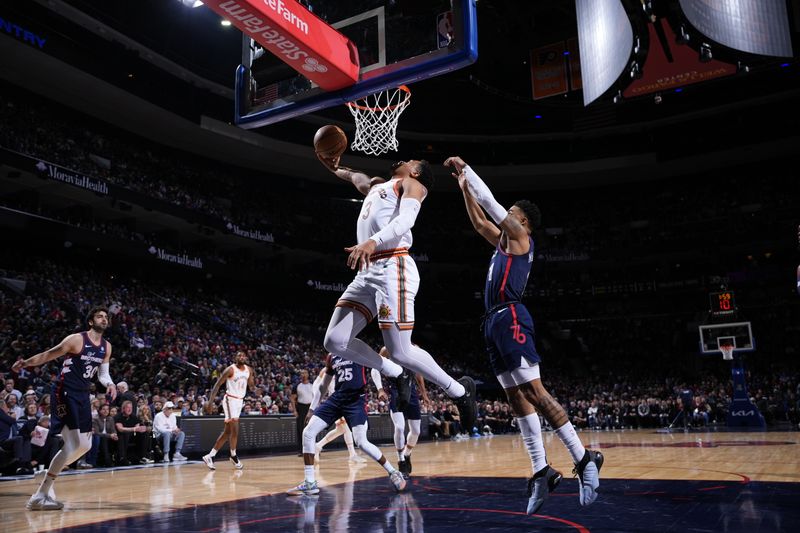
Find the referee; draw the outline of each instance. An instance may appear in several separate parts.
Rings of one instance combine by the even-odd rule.
[[[313,393],[313,386],[309,381],[309,375],[306,369],[301,372],[301,381],[295,385],[292,390],[291,399],[297,419],[296,425],[297,439],[299,450],[298,456],[302,456],[302,434],[305,424],[305,419],[311,404]]]

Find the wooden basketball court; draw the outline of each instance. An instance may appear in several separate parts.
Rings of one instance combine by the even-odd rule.
[[[395,494],[383,469],[370,460],[362,465],[349,465],[345,451],[323,452],[318,477],[322,490],[319,497],[287,497],[282,492],[303,480],[302,460],[294,455],[244,458],[245,469],[237,472],[228,460],[219,457],[216,471],[211,471],[201,462],[153,466],[124,470],[96,470],[64,475],[55,483],[57,498],[66,503],[63,511],[27,512],[24,505],[37,484],[30,478],[0,482],[0,517],[5,531],[41,531],[71,528],[90,530],[237,531],[441,531],[490,529],[496,531],[541,528],[556,531],[706,530],[749,531],[800,531],[800,432],[706,432],[664,434],[645,431],[581,432],[584,443],[605,453],[599,500],[590,507],[580,508],[571,463],[565,449],[550,432],[544,436],[550,463],[564,474],[564,481],[543,507],[540,515],[525,516],[527,478],[531,467],[519,435],[475,438],[463,441],[422,443],[414,450],[412,479],[404,494]],[[381,447],[388,458],[396,464],[393,447]]]

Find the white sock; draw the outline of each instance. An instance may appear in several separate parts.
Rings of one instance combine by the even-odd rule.
[[[572,458],[574,463],[578,464],[585,454],[585,449],[576,432],[573,426],[570,422],[567,422],[562,426],[554,431],[567,448]]]
[[[407,445],[406,446],[403,452],[404,457],[409,457],[411,454],[413,450],[413,446]]]
[[[312,465],[304,465],[304,468],[305,480],[309,482],[314,482],[316,481],[315,477],[314,466]]]
[[[534,474],[547,466],[546,455],[543,443],[541,431],[541,426],[538,414],[534,413],[523,417],[519,417],[516,419],[526,448],[531,459],[532,469]]]
[[[38,490],[38,493],[43,494],[48,494],[55,480],[55,477],[50,475],[49,469],[45,475],[43,480]]]
[[[235,457],[237,455],[236,450],[237,449],[230,449],[230,455]]]
[[[355,456],[356,454],[354,446],[352,433],[349,428],[349,426],[343,425],[343,437],[347,447],[350,457]]]
[[[394,472],[396,470],[395,469],[391,463],[387,459],[383,465],[382,465],[385,470],[390,474]]]
[[[218,451],[214,448],[212,448],[208,455],[212,458],[216,456],[217,452]]]
[[[402,462],[403,460],[404,462],[404,450],[400,449],[402,450],[397,450],[398,461]]]

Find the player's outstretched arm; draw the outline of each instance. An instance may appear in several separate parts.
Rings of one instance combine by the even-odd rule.
[[[454,156],[447,159],[444,164],[455,168],[457,175],[463,174],[469,186],[469,190],[476,201],[507,234],[511,240],[523,245],[524,251],[514,251],[514,253],[526,253],[528,246],[528,232],[514,217],[510,217],[508,211],[496,201],[491,191],[476,172],[458,156]]]
[[[12,367],[12,371],[17,373],[23,368],[37,367],[55,359],[68,353],[80,353],[82,349],[82,338],[80,334],[73,334],[66,337],[57,345],[43,352],[41,352],[27,359],[16,361]]]
[[[370,188],[374,185],[385,182],[384,178],[372,177],[363,172],[346,167],[340,165],[340,157],[332,158],[327,158],[318,153],[317,156],[321,163],[337,177],[354,185],[355,188],[365,196],[369,193]]]
[[[223,383],[232,373],[232,368],[230,365],[219,377],[212,389],[211,393],[209,395],[206,411],[210,414],[212,412],[215,400],[220,389]]]
[[[466,178],[463,173],[457,175],[458,182],[463,194],[466,208],[469,218],[476,232],[486,239],[493,247],[498,245],[501,233],[500,229],[486,218],[482,209],[478,204],[470,192],[468,183]]]

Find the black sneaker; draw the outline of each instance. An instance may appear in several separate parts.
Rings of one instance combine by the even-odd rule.
[[[410,476],[412,472],[412,465],[411,461],[410,456],[405,456],[405,458],[403,462],[405,466],[405,471],[403,472],[406,476]]]
[[[577,475],[580,484],[579,495],[579,499],[580,505],[585,506],[589,505],[595,501],[597,497],[597,490],[599,486],[599,473],[604,461],[604,456],[600,451],[587,450],[580,462],[576,464],[573,473]]]
[[[408,473],[408,469],[407,460],[401,460],[403,461],[398,461],[398,466],[397,468],[405,477]]]
[[[477,415],[476,390],[476,386],[474,381],[471,377],[465,376],[457,381],[464,386],[466,393],[461,397],[452,399],[459,409],[462,427],[466,431],[468,435],[472,434]]]
[[[413,375],[410,371],[403,369],[403,373],[396,378],[396,386],[397,394],[396,407],[398,412],[403,411],[409,405],[411,394],[411,386]]]

